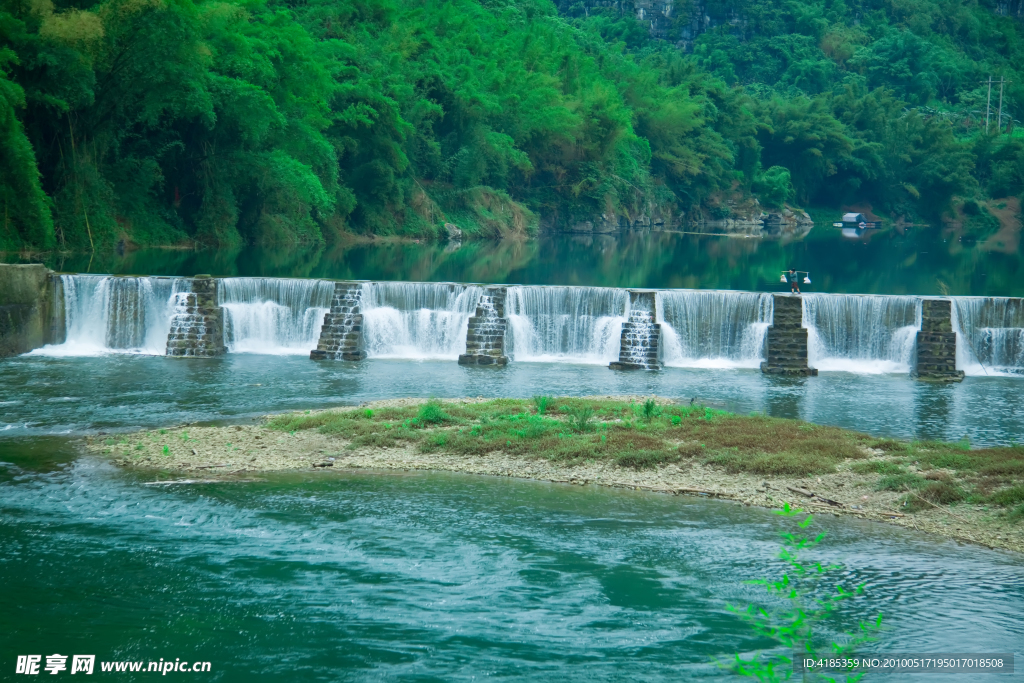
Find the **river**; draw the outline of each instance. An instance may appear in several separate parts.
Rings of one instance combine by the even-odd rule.
[[[183,276],[206,271],[217,276],[488,282],[559,285],[555,290],[522,288],[509,297],[516,359],[503,369],[458,366],[449,346],[417,342],[415,330],[445,331],[449,316],[470,314],[458,292],[373,284],[380,335],[370,359],[357,363],[308,360],[320,284],[232,280],[220,295],[229,312],[230,354],[213,360],[159,357],[162,321],[110,327],[111,310],[83,307],[67,344],[0,362],[0,665],[7,679],[18,654],[95,654],[98,661],[209,660],[208,681],[526,680],[607,681],[729,680],[711,661],[769,646],[726,609],[763,598],[746,580],[778,575],[778,536],[787,524],[769,511],[713,500],[497,478],[425,473],[326,472],[265,475],[254,481],[159,488],[82,452],[77,441],[85,435],[181,423],[247,421],[266,412],[348,405],[379,398],[617,394],[657,394],[745,413],[757,411],[901,438],[959,440],[985,445],[1019,442],[1024,434],[1024,393],[1020,373],[977,366],[961,384],[937,386],[911,380],[901,354],[920,303],[912,296],[888,300],[880,314],[876,298],[819,296],[809,307],[820,376],[790,379],[761,375],[749,350],[763,331],[764,303],[758,296],[678,292],[659,295],[673,335],[669,366],[658,372],[621,373],[608,370],[601,320],[619,315],[614,291],[580,297],[576,285],[773,291],[778,271],[791,264],[811,270],[814,292],[1019,297],[1024,291],[1016,257],[947,246],[930,261],[913,236],[890,234],[844,243],[831,236],[789,243],[676,235],[553,238],[525,244],[410,245],[389,243],[334,250],[187,252],[156,250],[50,264],[71,271]],[[846,631],[882,612],[885,626],[872,650],[883,653],[1012,652],[1024,641],[1024,559],[867,521],[821,517],[821,558],[845,564],[844,582],[865,584],[866,594],[825,629]],[[852,311],[872,311],[886,321],[853,349],[834,322],[850,318]],[[703,334],[691,335],[686,312],[696,297],[717,297]],[[176,285],[162,280],[131,305],[162,311]],[[98,674],[109,679],[144,680],[155,674]],[[432,309],[405,307],[400,301],[443,301]],[[96,292],[101,278],[76,284]],[[866,680],[903,680],[900,676],[871,675]]]

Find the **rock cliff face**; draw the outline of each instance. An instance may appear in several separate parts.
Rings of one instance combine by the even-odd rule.
[[[542,216],[541,223],[542,230],[546,232],[565,232],[584,235],[595,235],[647,230],[654,231],[680,231],[711,234],[722,234],[786,239],[804,237],[815,224],[805,211],[786,208],[768,211],[762,210],[756,199],[748,198],[747,200],[723,207],[702,208],[681,216],[661,215],[641,215],[634,218],[604,214],[592,217],[578,217],[567,220],[559,220],[557,216]]]
[[[1009,16],[1024,20],[1024,0],[997,0],[995,7],[996,14],[1003,16]]]
[[[541,216],[541,230],[547,232],[565,232],[585,234],[606,234],[630,231],[671,229],[679,222],[667,211],[652,210],[649,214],[644,214],[633,217],[607,213],[594,216],[565,216],[554,213]]]
[[[609,10],[631,15],[648,27],[652,37],[674,43],[684,51],[692,51],[693,41],[702,34],[719,23],[708,16],[704,0],[582,0],[557,0],[556,4],[561,14],[570,16],[588,13],[594,10]],[[738,17],[729,20],[734,24],[742,23]]]

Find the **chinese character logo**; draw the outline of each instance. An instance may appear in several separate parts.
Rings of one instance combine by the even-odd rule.
[[[39,666],[41,659],[41,655],[19,655],[17,659],[16,670],[16,674],[39,674]]]
[[[92,674],[95,661],[95,655],[74,655],[72,658],[72,663],[71,674],[79,673]]]

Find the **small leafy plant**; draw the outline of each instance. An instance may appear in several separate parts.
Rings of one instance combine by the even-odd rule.
[[[533,402],[538,414],[542,415],[546,414],[549,407],[553,400],[551,396],[542,396],[538,395],[533,397]]]
[[[882,618],[881,614],[872,622],[860,622],[858,633],[845,635],[829,644],[827,654],[819,653],[820,641],[815,639],[815,627],[834,614],[842,603],[863,595],[863,583],[850,590],[837,582],[833,591],[825,588],[827,579],[843,568],[838,565],[824,565],[819,561],[806,560],[803,555],[822,541],[826,534],[820,533],[812,537],[785,531],[779,557],[787,567],[780,578],[755,580],[747,583],[761,586],[774,598],[789,603],[786,608],[773,612],[753,604],[745,608],[729,605],[728,609],[749,624],[756,633],[774,640],[798,657],[818,658],[825,657],[842,658],[853,653],[858,646],[875,639],[875,633],[881,628]],[[737,653],[732,662],[718,664],[736,674],[767,683],[789,680],[794,674],[793,659],[785,654],[765,655],[759,652],[751,659],[744,659]],[[787,505],[774,513],[786,517],[795,517],[804,513]],[[845,679],[847,683],[859,681],[863,674],[847,670]],[[813,515],[808,515],[796,525],[804,531],[812,524]],[[832,683],[838,679],[828,678]]]
[[[576,431],[582,433],[590,431],[593,429],[592,421],[594,417],[594,410],[586,406],[567,406],[562,409],[567,414],[569,425]]]
[[[434,425],[441,424],[452,420],[452,417],[444,410],[441,402],[435,399],[431,399],[421,407],[417,415],[417,419],[423,423]]]
[[[656,403],[653,399],[647,399],[643,405],[643,417],[648,421],[660,416],[662,412],[661,408]]]

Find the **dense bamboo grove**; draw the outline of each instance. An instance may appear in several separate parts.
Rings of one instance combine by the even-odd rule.
[[[3,214],[0,249],[89,249],[118,244],[267,244],[330,241],[343,232],[432,236],[451,220],[471,234],[493,236],[532,232],[542,217],[556,223],[603,214],[722,214],[722,192],[752,193],[768,206],[869,201],[887,213],[932,216],[952,208],[967,214],[968,229],[982,234],[995,226],[984,201],[1024,192],[1024,137],[999,135],[1024,107],[1024,23],[997,15],[985,0],[715,0],[706,9],[718,25],[697,38],[691,55],[667,41],[652,40],[633,16],[574,4],[560,13],[547,0],[315,0],[287,2],[282,0],[0,0],[0,198]],[[1013,81],[1004,90],[1002,121],[983,127],[988,75]]]

